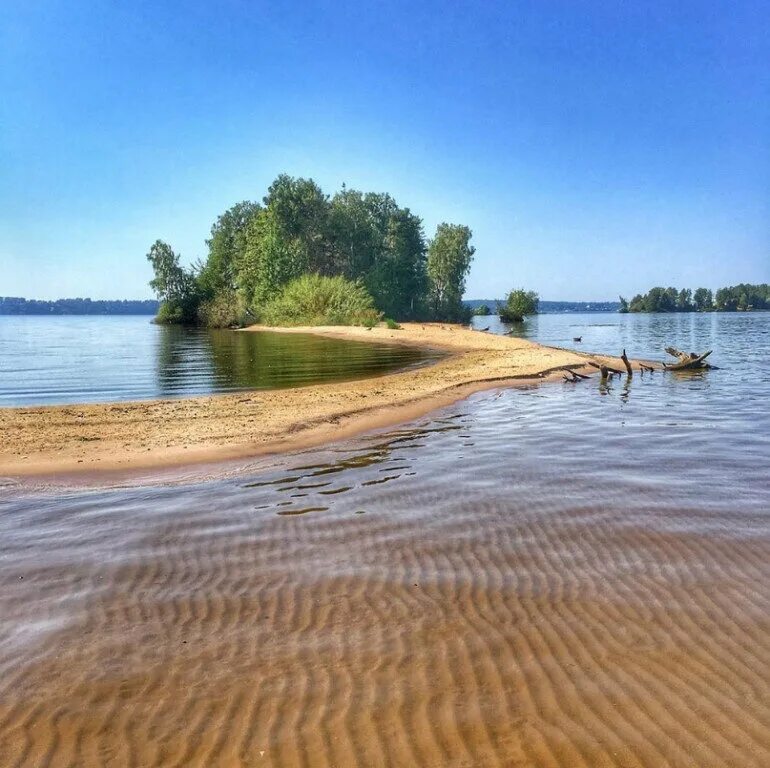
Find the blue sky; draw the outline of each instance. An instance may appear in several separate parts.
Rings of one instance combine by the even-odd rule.
[[[472,226],[477,253],[466,291],[469,297],[496,297],[512,286],[525,286],[552,300],[609,299],[642,291],[656,284],[717,287],[726,283],[770,281],[770,6],[765,2],[680,2],[398,2],[59,2],[52,0],[5,0],[0,15],[0,294],[45,298],[80,295],[101,298],[150,296],[145,251],[158,236],[170,242],[188,262],[205,253],[204,240],[216,215],[240,199],[259,199],[278,172],[314,177],[329,193],[341,185],[390,193],[423,217],[428,235],[442,219]]]

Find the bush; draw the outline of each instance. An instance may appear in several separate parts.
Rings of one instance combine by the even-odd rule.
[[[489,307],[485,304],[481,304],[472,310],[472,314],[476,316],[487,316],[491,314]]]
[[[539,298],[537,293],[531,291],[527,292],[522,289],[515,289],[510,292],[506,300],[506,303],[502,305],[498,303],[498,312],[501,321],[505,323],[518,322],[522,321],[526,315],[536,314],[539,302]]]
[[[401,325],[394,320],[390,318],[386,318],[385,322],[388,329],[393,330],[397,330],[401,329]]]
[[[445,305],[439,309],[428,312],[424,319],[433,322],[444,322],[465,325],[470,324],[473,314],[473,310],[462,302],[453,306]]]
[[[198,321],[202,326],[214,328],[222,328],[239,327],[246,324],[245,312],[240,301],[233,291],[223,291],[202,302],[198,310]]]
[[[319,325],[375,325],[379,320],[380,316],[374,306],[373,299],[361,283],[348,280],[340,276],[326,277],[315,274],[306,274],[287,284],[276,298],[267,303],[260,311],[260,318],[265,324],[276,326]]]
[[[195,325],[197,317],[197,300],[194,298],[184,300],[170,299],[162,302],[159,307],[158,312],[153,322],[157,324],[172,324]]]

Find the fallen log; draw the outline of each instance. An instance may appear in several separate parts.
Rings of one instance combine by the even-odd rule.
[[[605,369],[605,370],[614,374],[622,374],[621,370],[614,368],[605,364],[598,364],[592,361],[587,362],[591,366],[600,370]]]
[[[681,351],[676,348],[672,346],[669,346],[664,349],[668,354],[679,359],[681,363],[687,361],[694,359],[699,356],[695,353],[689,353]]]
[[[585,375],[577,373],[571,369],[566,369],[563,379],[571,383],[578,383],[583,380],[591,378]]]
[[[670,371],[700,369],[710,367],[705,361],[713,351],[711,350],[701,354],[683,352],[673,347],[667,347],[665,351],[672,356],[678,358],[678,362],[670,364],[663,362],[665,369]]]

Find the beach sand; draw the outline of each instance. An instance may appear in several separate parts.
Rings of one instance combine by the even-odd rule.
[[[587,355],[546,347],[524,340],[475,331],[459,326],[432,324],[404,324],[403,329],[340,327],[279,329],[287,333],[314,333],[337,338],[403,344],[444,351],[447,357],[432,365],[373,378],[288,389],[166,400],[0,409],[0,477],[55,476],[200,464],[315,446],[373,429],[407,421],[486,388],[532,382],[557,369],[585,367]],[[260,332],[255,327],[240,332]]]

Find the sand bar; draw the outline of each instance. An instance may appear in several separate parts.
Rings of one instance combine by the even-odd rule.
[[[0,477],[44,476],[169,467],[226,460],[309,447],[413,419],[484,389],[537,381],[562,368],[585,366],[587,356],[514,338],[473,331],[459,326],[432,324],[405,324],[399,331],[386,328],[330,327],[281,329],[285,333],[313,333],[336,338],[409,345],[446,351],[448,355],[433,365],[372,378],[294,388],[165,400],[9,408],[0,409]],[[240,332],[259,332],[265,329],[255,326]]]

